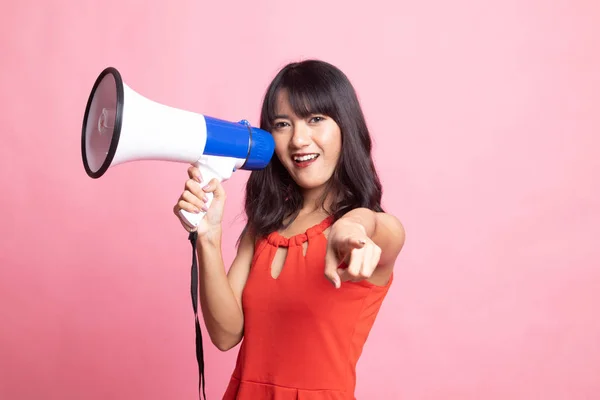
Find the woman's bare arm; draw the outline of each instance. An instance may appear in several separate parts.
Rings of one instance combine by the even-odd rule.
[[[247,234],[243,237],[238,248],[237,254],[227,274],[225,270],[221,250],[221,235],[211,235],[212,239],[204,236],[198,238],[197,252],[199,263],[199,295],[203,317],[210,337],[213,344],[222,351],[226,351],[234,347],[241,341],[243,334],[244,319],[241,298],[249,273],[254,250],[253,241]]]

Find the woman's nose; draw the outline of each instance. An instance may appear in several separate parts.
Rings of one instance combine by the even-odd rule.
[[[293,135],[292,140],[292,144],[296,147],[301,147],[305,146],[310,143],[311,139],[309,127],[302,124],[299,124],[295,126]]]

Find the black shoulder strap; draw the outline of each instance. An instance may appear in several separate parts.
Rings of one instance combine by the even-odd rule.
[[[198,315],[198,268],[196,249],[198,233],[195,231],[190,233],[188,239],[191,243],[192,247],[191,285],[191,295],[195,320],[196,344],[196,354],[199,370],[199,388],[205,400],[206,400],[205,388],[204,369],[203,348],[202,335]]]

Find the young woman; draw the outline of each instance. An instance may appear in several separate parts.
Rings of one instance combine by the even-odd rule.
[[[221,252],[222,220],[226,192],[216,180],[201,188],[199,171],[192,167],[188,170],[189,179],[173,211],[207,212],[197,229],[197,253],[199,268],[200,301],[203,317],[212,342],[223,352],[242,342],[234,371],[223,398],[244,400],[279,399],[354,399],[356,364],[379,309],[392,282],[394,263],[405,242],[404,228],[397,218],[384,212],[380,204],[382,189],[371,156],[371,140],[355,90],[343,72],[329,63],[316,60],[288,64],[277,75],[267,90],[262,109],[260,127],[272,133],[275,143],[275,156],[266,169],[252,172],[246,187],[245,209],[248,221],[241,235],[236,258],[226,274]],[[215,194],[209,209],[204,206],[205,192]]]

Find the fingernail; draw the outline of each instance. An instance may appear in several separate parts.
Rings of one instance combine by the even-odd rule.
[[[208,211],[208,207],[205,205],[200,209],[204,212],[207,212]]]
[[[208,203],[208,197],[206,196],[204,196],[202,200],[206,203],[207,201]]]
[[[209,189],[210,185],[207,185],[202,188],[204,190],[205,190]]]
[[[364,240],[359,240],[359,243],[364,245],[365,243],[366,245],[366,241]]]

